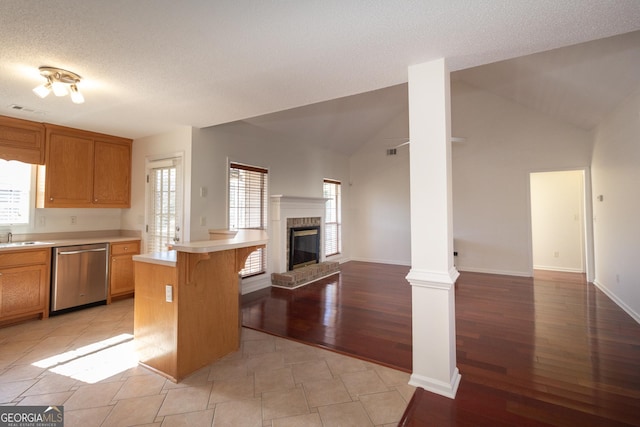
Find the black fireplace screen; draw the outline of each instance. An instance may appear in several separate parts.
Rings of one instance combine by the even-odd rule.
[[[320,256],[320,226],[308,226],[300,227],[290,228],[289,235],[289,270],[293,270],[308,265],[318,263]]]

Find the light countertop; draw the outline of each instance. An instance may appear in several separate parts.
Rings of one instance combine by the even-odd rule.
[[[176,262],[177,256],[175,250],[171,250],[164,252],[158,252],[135,255],[133,257],[133,261],[143,262],[171,267],[176,267]]]
[[[133,256],[134,261],[144,262],[170,266],[176,266],[176,252],[201,253],[207,253],[234,249],[252,246],[263,245],[268,242],[268,236],[266,232],[262,230],[238,230],[237,234],[231,238],[201,241],[189,242],[171,245],[170,251],[137,255]]]
[[[25,250],[29,249],[53,247],[69,246],[98,243],[114,243],[128,241],[140,241],[140,237],[112,236],[106,236],[104,237],[78,238],[68,239],[46,239],[33,241],[33,244],[19,244],[25,242],[14,242],[14,244],[0,243],[0,252],[6,251]]]

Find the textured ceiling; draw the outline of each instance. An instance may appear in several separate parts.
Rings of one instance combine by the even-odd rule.
[[[445,57],[454,71],[632,31],[640,30],[640,3],[636,0],[541,0],[533,1],[415,0],[379,1],[361,0],[290,1],[236,0],[199,1],[149,0],[113,0],[107,1],[67,0],[45,1],[4,0],[0,1],[0,114],[78,127],[135,138],[167,131],[178,125],[204,127],[243,119],[406,83],[408,65]],[[36,67],[44,65],[66,68],[85,77],[80,86],[87,103],[75,106],[68,98],[37,98],[30,90],[41,82]],[[9,108],[15,104],[33,111],[29,113]]]

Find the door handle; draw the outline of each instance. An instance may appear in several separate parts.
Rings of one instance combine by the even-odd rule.
[[[82,250],[72,251],[68,251],[58,252],[58,255],[68,255],[84,253],[91,252],[102,252],[106,251],[106,248],[99,248],[95,249]]]

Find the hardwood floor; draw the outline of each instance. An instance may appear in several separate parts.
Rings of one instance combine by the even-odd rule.
[[[581,275],[561,273],[537,272],[534,278],[527,278],[463,272],[456,285],[457,364],[463,377],[455,400],[417,389],[400,425],[405,426],[604,426],[640,425],[640,325]],[[245,326],[320,346],[393,367],[411,370],[411,291],[405,277],[409,269],[404,267],[356,262],[342,264],[340,274],[294,291],[273,289],[243,297],[243,322]]]
[[[315,345],[402,370],[411,373],[411,288],[404,278],[409,271],[408,267],[356,262],[342,264],[340,273],[294,290],[272,288],[243,296],[242,314],[244,326]]]

